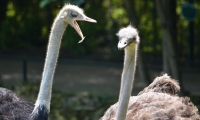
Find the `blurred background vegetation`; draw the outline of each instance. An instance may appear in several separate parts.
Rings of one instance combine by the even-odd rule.
[[[40,0],[26,1],[24,0],[20,2],[16,0],[1,1],[0,20],[1,25],[0,28],[0,49],[5,51],[16,50],[25,50],[36,51],[38,50],[45,51],[48,39],[49,32],[54,18],[63,5],[66,3],[78,4],[80,6],[84,8],[85,13],[98,21],[98,24],[91,24],[84,22],[79,22],[81,28],[85,36],[87,36],[87,40],[82,43],[85,44],[81,46],[77,46],[77,41],[80,39],[78,35],[76,35],[75,31],[69,27],[67,29],[67,33],[62,42],[62,50],[66,50],[69,54],[81,54],[88,55],[94,54],[103,55],[107,55],[111,57],[115,57],[120,54],[116,48],[117,38],[115,34],[121,26],[126,26],[130,23],[134,25],[139,29],[142,40],[143,47],[142,50],[145,54],[152,54],[154,55],[162,53],[162,43],[161,45],[162,32],[160,26],[160,22],[158,17],[154,0],[147,0],[149,1],[141,0],[133,0],[132,8],[132,12],[136,17],[137,22],[132,21],[132,23],[128,18],[124,3],[123,1],[111,0],[110,1],[104,0],[93,1],[89,0]],[[183,4],[187,2],[187,0],[178,0],[176,4],[177,37],[177,44],[178,56],[185,60],[188,60],[189,52],[189,22],[183,18],[181,12],[181,8]],[[195,42],[194,49],[195,61],[199,61],[199,57],[198,55],[200,48],[198,47],[200,43],[198,39],[200,29],[199,28],[199,16],[196,17],[194,24]],[[195,1],[195,7],[199,10],[199,1]]]
[[[115,34],[121,27],[132,24],[138,28],[141,40],[141,43],[139,59],[139,69],[140,77],[144,79],[148,84],[152,81],[149,76],[149,70],[145,67],[149,65],[162,66],[162,71],[169,73],[174,78],[179,80],[182,88],[182,95],[189,95],[182,85],[180,71],[185,67],[194,70],[200,71],[200,39],[200,17],[198,14],[200,7],[200,1],[196,0],[159,0],[136,0],[126,0],[122,1],[116,0],[34,0],[30,1],[26,0],[0,0],[0,51],[1,57],[8,56],[34,56],[45,57],[45,54],[51,25],[56,15],[65,3],[69,3],[77,5],[83,8],[87,16],[97,20],[97,24],[93,24],[84,22],[78,22],[83,33],[86,38],[82,44],[83,45],[77,45],[80,38],[73,28],[68,27],[63,37],[60,53],[60,58],[70,58],[103,61],[119,62],[123,60],[122,56],[123,52],[119,52],[116,47],[117,45],[118,39]],[[79,119],[86,120],[94,120],[99,118],[106,109],[109,106],[118,99],[108,96],[101,96],[66,93],[54,90],[56,92],[53,96],[58,101],[53,100],[52,103],[60,103],[56,106],[52,106],[50,117],[52,119],[64,120],[65,119],[75,120]],[[34,85],[26,82],[17,87],[15,86],[2,85],[19,92],[17,94],[24,96],[33,101],[35,100],[38,90],[39,83]],[[197,15],[194,20],[186,20],[183,16],[183,6],[187,3],[192,3],[197,10]],[[164,36],[167,31],[169,40]],[[188,15],[193,13],[189,10]],[[35,93],[33,96],[28,93]],[[168,42],[170,46],[167,47]]]

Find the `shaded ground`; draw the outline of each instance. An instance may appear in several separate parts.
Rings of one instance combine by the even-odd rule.
[[[122,69],[122,63],[115,63],[91,61],[75,60],[69,60],[59,59],[54,79],[54,87],[59,90],[70,92],[88,92],[93,94],[104,95],[118,96],[119,89]],[[0,61],[0,79],[6,84],[12,84],[14,85],[20,83],[23,79],[23,64],[22,60],[9,59],[1,58]],[[182,72],[183,83],[186,90],[192,92],[192,94],[196,94],[200,95],[200,72],[190,72],[190,70],[186,70],[188,71]],[[28,59],[27,66],[27,77],[29,81],[40,81],[43,68],[44,60],[40,59],[35,60],[31,59]],[[135,95],[147,85],[144,80],[140,80],[138,75],[136,72],[136,77],[133,91],[133,95]],[[155,70],[154,71],[150,65],[152,81],[155,77],[161,74]]]

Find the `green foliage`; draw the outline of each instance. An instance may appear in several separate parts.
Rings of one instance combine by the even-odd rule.
[[[66,3],[68,3],[76,5],[80,5],[84,3],[86,1],[84,0],[62,0]]]
[[[42,8],[54,1],[56,0],[41,0],[39,4],[40,8]]]
[[[82,44],[77,44],[80,38],[73,28],[69,26],[66,33],[64,35],[62,42],[62,50],[68,51],[68,54],[92,54],[109,56],[109,58],[116,57],[121,54],[117,49],[116,44],[117,46],[118,38],[114,35],[121,27],[126,26],[130,23],[137,27],[139,30],[143,52],[151,54],[162,54],[162,46],[161,42],[162,38],[162,32],[160,28],[160,22],[157,13],[154,0],[134,0],[132,5],[132,12],[136,17],[136,22],[131,23],[130,21],[127,16],[124,1],[112,0],[97,0],[99,1],[91,0],[61,0],[57,1],[53,0],[38,0],[30,1],[22,0],[20,3],[16,0],[8,0],[6,4],[7,8],[4,12],[0,12],[5,14],[6,18],[0,18],[0,48],[4,50],[41,50],[45,51],[46,50],[49,33],[53,20],[56,15],[60,9],[65,3],[69,3],[84,6],[84,10],[87,16],[97,20],[96,24],[84,22],[79,22],[79,24],[84,36],[87,36]],[[185,0],[177,1],[177,45],[178,55],[187,57],[188,53],[189,30],[189,26],[188,22],[181,15],[181,7],[185,2]],[[199,37],[200,18],[198,16],[194,23],[195,41],[195,55],[197,56],[200,51],[199,47],[200,43],[198,39]],[[195,6],[198,10],[200,1],[195,1]]]
[[[26,11],[32,12],[36,12],[40,9],[33,9],[35,10],[28,8],[22,8],[19,6],[17,7],[13,5],[15,3],[9,2],[8,5],[7,17],[6,18],[4,21],[2,21],[0,29],[0,44],[1,48],[8,49],[29,49],[27,48],[32,49],[36,46],[40,47],[43,42],[39,42],[39,44],[38,45],[38,41],[40,41],[41,34],[41,30],[40,28],[42,27],[43,23],[37,14],[26,14]]]
[[[80,5],[84,3],[85,0],[63,0],[64,3],[68,3],[76,5]],[[55,2],[57,0],[41,0],[39,4],[40,8],[42,8],[51,3]]]

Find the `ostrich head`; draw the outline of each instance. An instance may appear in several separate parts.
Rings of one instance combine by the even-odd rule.
[[[119,37],[118,48],[120,50],[127,48],[129,48],[131,46],[135,45],[135,44],[140,42],[140,38],[139,38],[137,29],[130,25],[128,27],[120,29],[118,33],[116,35]]]
[[[61,11],[59,15],[61,16],[60,18],[65,22],[69,23],[77,32],[80,36],[82,40],[80,41],[79,42],[79,43],[83,41],[84,39],[82,32],[77,22],[75,21],[84,21],[96,23],[97,21],[93,19],[88,17],[84,14],[83,10],[78,7],[74,5],[72,5],[68,4],[64,6]]]

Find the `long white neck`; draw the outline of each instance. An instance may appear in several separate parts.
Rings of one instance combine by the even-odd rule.
[[[43,70],[42,79],[39,92],[38,97],[35,104],[35,108],[42,105],[46,107],[49,113],[50,109],[50,105],[51,97],[52,88],[53,78],[56,66],[58,56],[60,47],[61,39],[67,25],[67,23],[62,20],[59,15],[58,15],[56,19],[54,21],[51,31],[49,39],[49,43],[48,46],[47,51],[44,68]]]
[[[116,120],[125,120],[130,97],[131,96],[132,88],[134,80],[135,73],[136,69],[137,53],[138,49],[138,43],[136,43],[134,48],[131,44],[131,46],[127,46],[127,48],[125,48],[125,52],[124,65],[122,76],[121,83],[120,94],[119,99],[119,103],[117,113]]]

